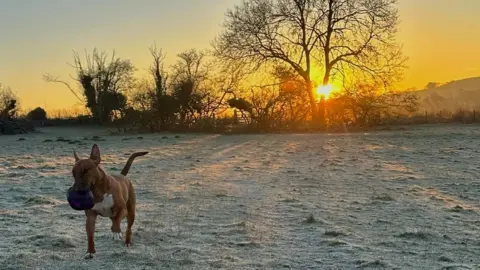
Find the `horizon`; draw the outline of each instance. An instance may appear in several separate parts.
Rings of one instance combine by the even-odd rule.
[[[225,12],[242,1],[238,0],[206,0],[201,3],[190,0],[165,3],[158,1],[143,1],[134,3],[125,0],[96,2],[89,0],[82,2],[69,3],[54,0],[38,2],[30,0],[6,2],[0,14],[0,23],[11,26],[0,30],[5,40],[0,46],[0,82],[12,88],[18,94],[23,111],[40,106],[48,111],[80,108],[74,96],[63,85],[44,82],[41,75],[48,73],[66,80],[75,71],[67,64],[73,62],[72,53],[77,50],[83,58],[85,48],[88,52],[95,48],[110,54],[114,49],[119,58],[131,60],[138,70],[138,76],[144,76],[151,63],[151,59],[148,48],[155,43],[166,54],[165,65],[167,69],[175,60],[177,53],[193,48],[201,50],[208,49],[211,41],[220,32]],[[400,0],[398,5],[400,18],[399,31],[397,39],[404,48],[404,54],[409,58],[403,81],[397,86],[401,89],[423,89],[428,82],[446,83],[450,81],[480,76],[480,55],[475,54],[475,49],[480,47],[480,38],[469,35],[470,29],[480,28],[480,19],[474,12],[480,8],[480,2],[473,0],[464,0],[461,4],[453,5],[447,0]],[[114,3],[114,9],[110,3]]]

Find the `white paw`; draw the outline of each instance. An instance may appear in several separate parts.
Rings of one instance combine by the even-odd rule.
[[[115,240],[123,240],[123,233],[121,232],[112,232],[111,235],[112,235],[112,239]]]
[[[94,253],[87,253],[85,257],[85,259],[93,259],[95,255]]]

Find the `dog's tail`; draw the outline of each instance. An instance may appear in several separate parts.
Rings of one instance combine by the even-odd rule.
[[[136,157],[143,156],[149,153],[150,152],[136,152],[131,155],[127,161],[127,162],[121,172],[122,175],[125,176],[127,175],[131,166],[133,162]]]

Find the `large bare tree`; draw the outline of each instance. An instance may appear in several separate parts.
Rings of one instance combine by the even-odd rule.
[[[110,59],[107,53],[94,49],[91,55],[87,53],[83,62],[78,53],[74,52],[74,62],[73,66],[76,72],[76,77],[73,78],[81,85],[85,99],[85,105],[91,112],[95,120],[101,123],[108,122],[115,112],[123,113],[127,102],[125,93],[132,89],[135,81],[133,76],[136,69],[129,60],[121,59],[116,56],[114,51]],[[80,100],[82,100],[73,88],[66,82],[46,73],[44,80],[48,82],[52,82],[61,83],[67,86],[72,93]]]
[[[307,87],[305,88],[310,102],[312,116],[316,114],[316,98],[313,92],[312,71],[313,67],[323,67],[323,84],[327,85],[333,75],[346,76],[349,69],[361,70],[381,79],[389,77],[395,68],[401,66],[403,59],[401,52],[395,41],[395,35],[398,17],[395,5],[398,0],[245,0],[226,13],[223,32],[213,42],[215,55],[225,60],[253,64],[256,68],[266,64],[282,64],[290,67],[302,77]]]

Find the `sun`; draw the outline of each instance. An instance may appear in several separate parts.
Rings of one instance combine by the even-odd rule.
[[[326,98],[327,100],[333,91],[333,88],[331,84],[326,84],[328,85],[321,85],[316,88],[315,93],[318,99],[319,99],[322,97]]]

